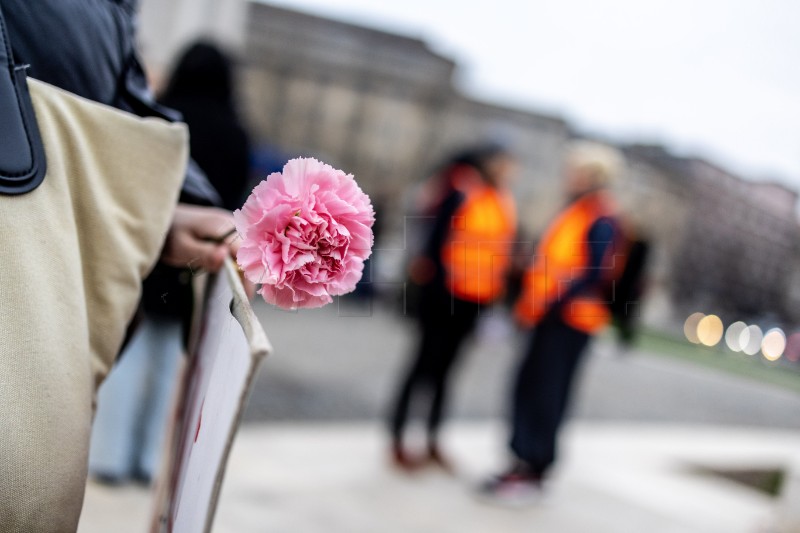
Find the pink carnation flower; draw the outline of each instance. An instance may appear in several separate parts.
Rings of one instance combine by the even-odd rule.
[[[333,301],[331,297],[352,292],[361,277],[365,260],[370,255],[373,241],[374,212],[369,198],[359,187],[352,176],[312,158],[297,158],[287,162],[282,173],[274,173],[255,187],[241,209],[234,212],[235,227],[243,240],[236,260],[249,281],[262,284],[259,292],[266,302],[288,309],[320,307]]]

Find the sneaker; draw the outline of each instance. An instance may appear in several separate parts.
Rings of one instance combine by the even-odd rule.
[[[479,497],[487,502],[509,507],[522,507],[531,505],[540,501],[542,496],[542,482],[539,476],[513,469],[505,473],[494,477],[481,484],[478,490]]]

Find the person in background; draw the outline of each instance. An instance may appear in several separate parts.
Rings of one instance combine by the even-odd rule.
[[[390,420],[392,462],[401,469],[412,470],[428,460],[450,470],[450,466],[439,446],[439,433],[445,405],[448,379],[465,338],[473,331],[480,311],[501,297],[505,288],[505,278],[510,252],[516,233],[516,215],[514,202],[508,191],[509,181],[515,170],[515,161],[501,146],[487,145],[468,151],[452,159],[436,177],[438,194],[434,202],[435,216],[425,247],[410,265],[410,277],[419,287],[419,318],[420,337],[414,360],[400,383]],[[427,457],[413,458],[403,439],[412,398],[423,396],[427,399]]]
[[[230,59],[215,45],[209,42],[199,41],[189,46],[178,60],[168,83],[159,100],[164,105],[180,112],[190,131],[190,154],[222,197],[222,206],[232,211],[241,207],[250,172],[250,144],[249,137],[237,114],[235,99],[236,92]]]
[[[160,461],[170,402],[174,395],[180,359],[185,349],[193,306],[192,271],[161,264],[157,266],[144,283],[141,321],[133,338],[99,391],[97,411],[93,427],[89,464],[90,473],[99,482],[115,485],[132,480],[147,484],[153,479]],[[230,61],[212,44],[200,42],[188,47],[178,60],[161,102],[182,113],[190,132],[190,154],[218,191],[226,209],[239,208],[248,177],[249,161],[248,138],[235,113]]]
[[[517,373],[512,402],[510,451],[513,458],[508,470],[484,483],[479,490],[482,495],[498,502],[512,504],[532,502],[540,493],[542,482],[556,459],[556,438],[567,408],[574,376],[591,337],[610,322],[610,312],[606,298],[609,286],[619,274],[623,261],[618,259],[621,238],[609,187],[620,172],[623,160],[616,150],[596,143],[576,140],[567,150],[565,183],[569,204],[548,227],[524,276],[522,291],[515,305],[515,317],[521,326],[531,329],[529,341]]]

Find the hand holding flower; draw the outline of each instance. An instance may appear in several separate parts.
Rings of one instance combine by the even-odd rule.
[[[218,240],[213,237],[225,232],[233,226],[232,214],[228,211],[219,208],[179,204],[176,208],[161,256],[161,261],[169,265],[182,268],[189,268],[214,272],[218,271],[227,255],[236,255],[238,244],[232,239]]]

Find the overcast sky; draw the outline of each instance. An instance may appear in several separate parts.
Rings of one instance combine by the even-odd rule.
[[[626,140],[664,143],[679,153],[704,156],[745,177],[775,179],[800,189],[800,0],[405,0],[399,3],[376,0],[273,0],[269,3],[422,38],[436,51],[457,60],[459,68],[457,83],[464,92],[484,100],[563,116],[582,130]]]

